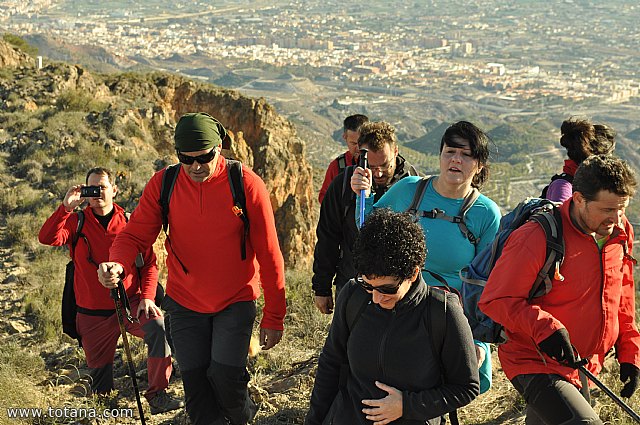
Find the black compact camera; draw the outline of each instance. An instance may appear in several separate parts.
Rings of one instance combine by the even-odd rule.
[[[101,187],[99,186],[85,186],[81,188],[80,196],[86,198],[96,198],[101,196]]]

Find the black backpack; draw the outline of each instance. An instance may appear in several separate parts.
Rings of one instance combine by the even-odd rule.
[[[115,313],[115,309],[99,310],[93,310],[87,309],[77,306],[74,288],[75,265],[74,260],[76,246],[80,238],[84,240],[87,246],[88,252],[88,260],[98,268],[98,264],[92,259],[91,252],[91,248],[87,237],[82,232],[85,219],[84,211],[81,210],[76,213],[78,217],[78,222],[76,232],[71,242],[70,252],[71,260],[67,263],[65,271],[65,280],[62,299],[61,310],[61,315],[63,332],[72,338],[77,340],[81,347],[81,338],[76,327],[76,317],[78,312],[89,315],[94,316],[108,317]],[[139,279],[139,283],[141,283],[141,269],[144,265],[144,259],[142,253],[138,253],[135,260],[136,267]],[[156,292],[155,301],[156,305],[160,305],[164,296],[164,289],[158,281]],[[125,293],[123,297],[128,316],[131,316],[128,300]],[[124,217],[128,222],[129,216],[127,212]]]
[[[469,230],[466,225],[465,220],[466,214],[473,205],[480,195],[480,193],[475,187],[466,195],[458,213],[456,216],[449,216],[442,210],[435,208],[429,211],[421,210],[417,210],[425,194],[427,186],[434,176],[428,176],[420,179],[411,203],[406,211],[416,216],[433,219],[442,219],[457,224],[461,232],[470,243],[475,246],[479,241]]]
[[[77,340],[81,346],[80,336],[77,331],[76,324],[77,307],[74,289],[74,284],[75,264],[73,260],[76,246],[81,233],[84,222],[84,211],[77,211],[78,221],[76,233],[71,243],[70,254],[72,259],[67,263],[65,271],[65,281],[63,291],[61,310],[61,315],[63,332],[72,338]]]
[[[238,161],[230,159],[225,159],[227,168],[227,173],[234,205],[233,212],[243,221],[243,231],[240,244],[240,254],[242,260],[246,260],[246,240],[249,234],[250,224],[247,212],[242,167],[242,163]],[[168,232],[168,227],[169,205],[172,194],[181,166],[179,163],[167,167],[163,173],[159,203],[161,207],[162,221],[162,227],[170,247],[174,255],[182,267],[186,275],[188,271],[171,246],[171,242]]]

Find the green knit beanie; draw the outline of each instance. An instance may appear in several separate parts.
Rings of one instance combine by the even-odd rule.
[[[226,131],[219,121],[208,114],[201,112],[184,114],[179,120],[176,126],[174,138],[176,149],[180,152],[192,152],[210,149],[221,144],[226,135]]]

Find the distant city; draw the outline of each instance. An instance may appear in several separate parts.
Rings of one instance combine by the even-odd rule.
[[[0,1],[0,29],[21,35],[44,34],[71,44],[100,46],[111,53],[119,66],[124,68],[151,61],[158,67],[213,80],[237,64],[253,62],[276,67],[303,67],[319,82],[354,84],[383,88],[388,90],[408,88],[469,88],[490,92],[504,100],[532,101],[546,98],[621,103],[639,95],[640,41],[640,4],[636,1],[481,1],[359,1],[343,2],[318,0],[302,1],[201,2],[119,1]],[[191,70],[190,62],[200,64]]]

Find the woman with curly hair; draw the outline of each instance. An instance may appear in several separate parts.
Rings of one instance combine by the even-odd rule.
[[[567,149],[568,159],[564,160],[563,172],[552,177],[551,183],[543,189],[541,197],[557,202],[563,202],[572,196],[572,180],[579,165],[588,157],[592,155],[609,155],[614,152],[616,132],[610,127],[604,124],[592,124],[591,121],[571,118],[562,122],[560,144]]]
[[[426,245],[422,229],[409,214],[395,213],[388,209],[380,209],[370,214],[361,229],[354,246],[354,262],[359,277],[351,280],[339,294],[332,324],[320,356],[308,414],[305,421],[307,425],[334,424],[440,424],[443,415],[471,402],[479,393],[478,367],[471,332],[456,295],[426,286],[420,272],[426,257]],[[432,320],[438,313],[442,320]]]

